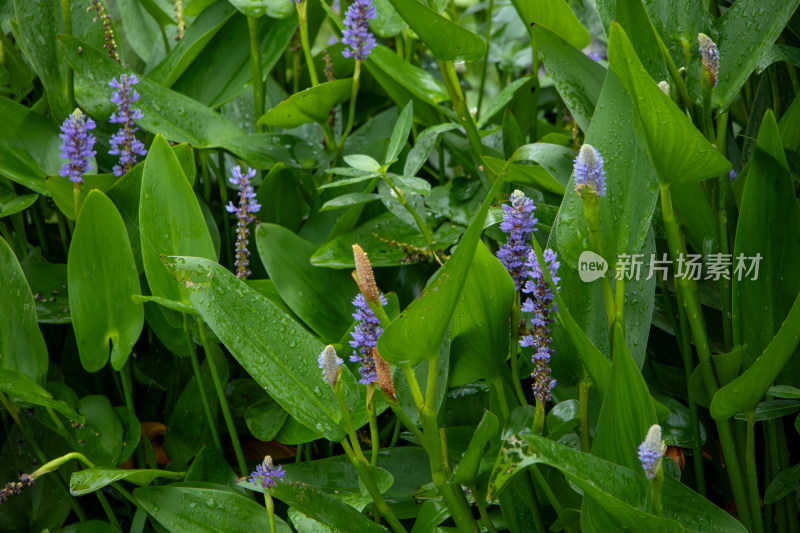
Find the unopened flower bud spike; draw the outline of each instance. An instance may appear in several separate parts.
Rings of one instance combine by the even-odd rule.
[[[650,427],[645,439],[640,445],[638,449],[638,456],[642,467],[646,476],[649,481],[648,506],[648,510],[656,515],[662,514],[662,506],[661,495],[664,481],[663,464],[663,456],[666,449],[666,445],[662,438],[662,431],[660,426],[656,424]]]

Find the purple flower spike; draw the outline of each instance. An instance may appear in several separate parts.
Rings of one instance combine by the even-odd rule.
[[[531,375],[534,379],[533,391],[537,401],[543,403],[551,399],[551,391],[557,382],[550,377],[550,360],[553,353],[551,346],[552,341],[549,326],[553,321],[552,312],[557,310],[554,300],[554,294],[545,280],[534,251],[531,251],[525,264],[529,269],[526,273],[529,279],[521,291],[532,296],[525,299],[521,308],[522,312],[531,313],[531,334],[527,335],[520,339],[519,344],[524,347],[531,346],[535,351],[532,357],[534,369]],[[554,251],[547,248],[543,253],[549,272],[557,288],[560,278],[556,275],[560,264]]]
[[[574,171],[576,191],[580,192],[581,187],[588,187],[594,190],[598,197],[605,196],[605,175],[603,166],[604,162],[600,152],[590,145],[584,144],[581,148],[578,155],[574,161]]]
[[[255,177],[256,173],[254,169],[249,168],[246,174],[242,174],[241,168],[237,166],[232,169],[232,176],[228,181],[239,189],[239,207],[235,206],[231,200],[225,208],[230,213],[235,213],[238,219],[237,230],[236,257],[235,263],[237,270],[237,277],[241,279],[251,274],[248,267],[250,253],[248,249],[249,239],[249,232],[248,225],[256,219],[253,213],[259,212],[261,206],[255,199],[256,195],[250,182],[251,178]]]
[[[528,198],[519,190],[515,190],[510,197],[511,205],[503,204],[503,220],[500,226],[501,230],[509,235],[508,241],[498,250],[497,257],[508,271],[514,281],[516,289],[520,288],[525,275],[524,271],[525,263],[531,250],[530,240],[537,221],[533,214],[535,207],[532,200]]]
[[[60,157],[66,160],[59,172],[60,177],[68,177],[74,183],[83,183],[83,175],[89,171],[89,160],[97,153],[93,149],[96,139],[93,135],[87,132],[96,127],[96,123],[79,109],[75,109],[73,113],[65,119],[61,127],[62,133],[59,135],[63,142],[60,148]]]
[[[281,466],[274,467],[271,456],[265,456],[263,462],[257,466],[255,471],[250,474],[249,482],[261,485],[263,489],[274,488],[277,484],[277,482],[281,480],[286,476]]]
[[[147,153],[143,143],[135,138],[135,133],[138,129],[134,124],[134,120],[143,118],[141,111],[130,106],[139,99],[139,93],[131,87],[139,82],[134,73],[130,75],[122,74],[118,82],[114,77],[108,86],[117,89],[110,101],[117,105],[117,110],[110,116],[110,123],[120,124],[121,128],[112,136],[110,143],[112,148],[109,152],[110,155],[119,155],[119,163],[113,167],[113,174],[119,177],[125,174],[136,164],[137,155],[143,156]]]
[[[352,315],[356,322],[356,327],[351,334],[352,340],[348,342],[354,349],[353,354],[350,358],[350,362],[360,362],[361,366],[359,370],[361,375],[360,383],[367,385],[377,381],[377,375],[373,351],[376,346],[379,337],[383,331],[378,320],[361,293],[359,293],[352,302],[357,309]],[[381,305],[387,305],[387,301],[384,295],[380,294]]]
[[[652,480],[662,457],[665,445],[662,439],[662,433],[660,425],[654,425],[650,427],[645,440],[640,445],[638,451],[638,456],[643,469],[648,479]]]
[[[350,5],[347,10],[344,22],[345,29],[342,34],[342,42],[350,47],[343,50],[343,56],[348,58],[353,57],[357,60],[362,61],[366,59],[371,51],[377,45],[373,35],[369,30],[369,21],[377,17],[376,10],[371,0],[355,0]]]

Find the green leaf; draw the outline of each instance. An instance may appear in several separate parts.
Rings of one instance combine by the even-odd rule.
[[[557,145],[544,143],[535,143],[521,146],[515,150],[510,159],[511,162],[529,161],[541,166],[558,184],[558,188],[551,184],[544,190],[550,190],[559,194],[565,194],[564,186],[568,181],[572,172],[573,162],[577,154],[574,150]]]
[[[637,57],[625,32],[618,24],[614,23],[611,28],[609,43],[609,58],[611,66],[630,96],[633,104],[636,119],[635,128],[642,145],[652,162],[661,183],[668,184],[707,179],[726,174],[730,169],[730,163],[710,144],[672,100],[662,91],[648,74]]]
[[[323,344],[266,298],[250,288],[221,266],[206,259],[188,257],[171,259],[170,268],[189,290],[189,299],[208,325],[244,368],[279,404],[301,423],[321,433],[331,441],[340,441],[345,434],[338,424],[340,415],[332,389],[324,382],[316,360],[324,348]]]
[[[342,195],[334,198],[326,202],[318,211],[323,212],[347,207],[361,205],[385,198],[390,198],[389,196],[373,193],[364,193],[356,192]]]
[[[368,518],[352,507],[306,484],[295,481],[285,481],[277,484],[277,486],[269,491],[273,497],[300,511],[309,517],[340,531],[357,531],[367,533],[386,533],[386,529]],[[258,485],[254,485],[240,479],[239,485],[260,492],[264,490]]]
[[[626,468],[585,453],[580,452],[535,435],[528,431],[511,437],[504,442],[490,479],[489,496],[493,495],[503,488],[513,475],[535,464],[544,464],[560,470],[594,502],[602,507],[611,519],[595,525],[601,531],[621,530],[628,529],[634,531],[642,530],[672,532],[682,532],[684,528],[676,521],[652,515],[638,509],[642,505],[645,485],[641,476]],[[582,511],[581,520],[584,527],[586,518]]]
[[[272,18],[282,19],[287,17],[295,10],[292,0],[229,0],[241,13],[248,17],[252,17],[257,18],[266,15]]]
[[[85,425],[72,430],[72,438],[74,442],[82,442],[80,451],[97,466],[116,467],[123,451],[123,426],[108,397],[101,395],[89,395],[80,399],[77,404],[77,409],[85,418]]]
[[[428,72],[405,61],[397,56],[395,52],[384,46],[378,45],[370,54],[366,62],[367,69],[374,75],[376,70],[378,70],[398,85],[402,87],[412,95],[431,105],[436,106],[440,102],[449,100],[449,96],[444,85]]]
[[[505,108],[512,100],[518,90],[532,82],[532,78],[528,76],[524,76],[506,85],[497,95],[487,102],[481,110],[480,119],[477,124],[478,129],[483,128],[488,122],[492,118],[499,112]]]
[[[800,463],[778,473],[772,480],[766,490],[764,498],[764,504],[771,504],[781,500],[795,490],[800,480]]]
[[[458,128],[457,124],[451,123],[446,123],[429,127],[423,131],[417,136],[415,144],[410,150],[406,158],[403,174],[409,176],[415,176],[424,165],[431,154],[437,140],[442,133]]]
[[[773,401],[760,402],[754,411],[754,420],[758,422],[777,419],[794,413],[800,410],[800,401],[792,400],[771,400]],[[733,417],[737,420],[747,421],[748,417],[748,413],[740,413]]]
[[[270,401],[270,402],[258,404],[247,408],[244,414],[244,418],[248,428],[252,435],[261,441],[268,442],[274,439],[282,427],[287,418],[288,414],[278,403]]]
[[[368,221],[351,231],[336,237],[323,245],[312,255],[310,260],[313,265],[334,268],[354,268],[352,245],[357,242],[369,256],[373,267],[398,266],[406,262],[410,252],[406,247],[421,249],[426,246],[426,242],[420,233],[418,229],[405,224],[398,224],[395,216],[390,213],[384,213]]]
[[[399,115],[391,136],[384,161],[387,166],[396,161],[399,154],[406,142],[410,133],[413,120],[413,99],[405,106]],[[345,155],[345,161],[352,166],[357,166],[352,164]],[[374,172],[379,171],[380,165],[377,169],[370,171]]]
[[[800,290],[800,279],[794,276],[785,276],[785,272],[800,270],[800,248],[796,247],[800,239],[800,207],[794,199],[794,181],[791,177],[777,123],[773,111],[767,111],[761,125],[742,196],[731,267],[733,339],[735,345],[746,344],[744,367],[748,367],[771,341],[780,324],[786,317]],[[754,257],[758,257],[758,273],[748,273],[747,269]]]
[[[124,469],[93,467],[74,472],[70,479],[70,493],[74,496],[80,496],[94,492],[117,481],[124,480],[134,484],[142,486],[150,484],[154,479],[167,479],[178,480],[184,476],[184,472],[175,472],[153,469]]]
[[[453,315],[450,386],[457,386],[480,380],[493,382],[505,374],[509,342],[509,318],[514,301],[515,285],[505,268],[483,243],[479,242],[459,300]]]
[[[177,44],[157,66],[147,73],[148,79],[165,87],[171,87],[178,78],[188,69],[209,43],[233,15],[235,11],[231,5],[219,1],[203,11],[187,28],[183,38],[179,40]]]
[[[412,364],[437,357],[444,336],[456,306],[474,256],[476,247],[483,229],[483,225],[490,206],[503,183],[503,178],[498,178],[483,202],[455,251],[443,266],[436,273],[418,298],[413,301],[385,330],[378,341],[378,349],[384,359],[393,364]]]
[[[431,191],[431,187],[429,182],[423,179],[411,176],[404,176],[391,174],[391,178],[397,187],[406,193],[410,193],[422,195],[428,195]]]
[[[81,423],[85,423],[85,418],[74,410],[64,401],[54,399],[52,395],[45,389],[34,382],[31,378],[26,375],[14,370],[6,368],[0,368],[0,391],[11,397],[30,404],[51,408],[60,413],[71,420]]]
[[[373,173],[380,172],[381,168],[381,164],[377,161],[368,155],[355,154],[353,155],[345,155],[343,158],[345,162],[353,168],[360,171]],[[390,141],[390,150],[391,148],[391,139]]]
[[[101,191],[91,191],[82,207],[69,249],[68,268],[69,301],[75,335],[82,366],[89,372],[100,370],[108,362],[110,348],[112,368],[119,371],[124,365],[143,328],[144,312],[142,304],[132,302],[131,296],[140,293],[139,278],[123,220],[113,203]]]
[[[313,244],[305,240],[283,227],[271,224],[260,224],[256,232],[256,241],[261,259],[281,298],[299,317],[324,339],[330,342],[340,339],[352,322],[350,301],[358,291],[349,273],[344,271],[312,266],[309,260],[316,248]]]
[[[40,384],[45,382],[49,362],[47,348],[37,322],[36,308],[30,288],[20,265],[13,251],[4,239],[0,237],[0,302],[0,309],[6,310],[0,323],[0,370],[7,370],[19,372],[32,382]]]
[[[713,102],[724,109],[728,107],[752,73],[762,55],[774,44],[794,12],[800,4],[800,0],[787,0],[777,3],[770,0],[742,0],[736,2],[715,21],[714,25],[719,35],[717,41],[720,57],[718,84],[712,95]],[[696,39],[691,45],[696,45]]]
[[[538,45],[537,27],[541,25],[546,27],[577,49],[583,48],[591,44],[591,36],[584,26],[580,23],[577,17],[570,7],[569,3],[563,0],[545,0],[533,3],[522,0],[511,0],[526,27],[530,28]]]
[[[222,531],[233,533],[243,533],[261,530],[270,522],[266,508],[249,498],[222,485],[218,486],[210,485],[204,488],[170,485],[139,488],[133,492],[134,498],[150,516],[169,531],[203,532]]]
[[[408,26],[405,22],[394,9],[388,0],[373,0],[376,10],[376,18],[370,21],[369,25],[371,30],[380,37],[385,38],[391,38],[403,31]]]
[[[345,101],[350,97],[353,83],[352,78],[323,83],[301,91],[290,96],[268,111],[259,119],[258,123],[288,129],[294,128],[310,122],[324,123],[328,120],[330,109]]]
[[[800,399],[800,389],[791,386],[785,385],[780,385],[776,386],[772,386],[768,389],[767,394],[780,398],[789,399]]]
[[[461,26],[443,17],[433,10],[416,0],[389,0],[397,12],[428,47],[437,60],[444,61],[462,60],[467,61],[479,61],[486,55],[486,45],[480,37]]]
[[[161,256],[180,255],[209,258],[217,258],[212,241],[196,197],[185,177],[176,157],[163,136],[158,135],[152,144],[145,160],[141,186],[141,201],[139,207],[140,235],[144,268],[150,289],[153,295],[188,304],[186,288],[178,284],[164,265]]]
[[[55,121],[59,121],[71,113],[70,103],[67,99],[66,82],[67,84],[66,70],[57,53],[59,36],[62,28],[60,4],[53,0],[47,0],[39,2],[30,2],[26,0],[14,0],[14,9],[16,21],[15,39],[21,48],[27,62],[35,71],[47,94],[47,100]]]
[[[483,415],[475,430],[467,448],[462,455],[457,467],[457,469],[453,476],[453,481],[469,486],[474,486],[485,447],[498,432],[499,428],[499,419],[490,411],[486,410]]]
[[[604,397],[592,445],[592,454],[635,471],[642,469],[636,453],[640,443],[644,440],[651,425],[658,423],[656,413],[645,381],[624,342],[624,333],[619,323],[615,323],[615,328],[613,336],[614,344],[611,374],[608,390]]]
[[[0,202],[0,218],[7,217],[25,210],[35,203],[39,196],[36,194],[25,194],[27,195],[18,196],[9,201],[4,203]]]
[[[0,114],[3,118],[3,126],[0,130],[0,174],[40,194],[47,195],[48,191],[45,182],[45,176],[58,173],[63,161],[59,157],[60,140],[57,131],[46,118],[32,110],[7,98],[0,98]]]

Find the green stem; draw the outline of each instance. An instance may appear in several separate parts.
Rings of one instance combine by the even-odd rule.
[[[131,366],[132,362],[129,359],[120,371],[120,379],[122,386],[124,399],[128,413],[130,418],[129,423],[138,423],[138,419],[135,412],[135,405],[132,391]],[[140,468],[145,468],[145,459],[143,447],[141,443],[137,443],[136,450],[136,461]],[[155,468],[156,465],[151,465],[151,468]]]
[[[56,209],[56,212],[58,227],[65,263],[68,257],[69,247],[69,236],[66,218],[60,210]]]
[[[592,251],[598,255],[602,256],[603,248],[599,220],[599,199],[596,193],[585,188],[581,195],[584,211],[585,218],[587,222]],[[601,279],[602,294],[606,309],[608,323],[610,333],[612,330],[611,326],[617,314],[616,305],[609,278],[610,272],[607,272]]]
[[[74,211],[74,216],[77,224],[78,217],[80,212],[82,202],[81,195],[81,184],[75,181],[73,189]]]
[[[371,496],[376,509],[384,516],[389,524],[396,533],[407,533],[407,531],[388,506],[383,498],[375,481],[370,467],[367,463],[363,456],[359,457],[350,446],[345,438],[341,443],[344,450]]]
[[[399,404],[396,399],[390,398],[384,394],[384,398],[387,404],[390,407],[400,423],[408,429],[415,437],[420,445],[424,447],[425,445],[425,440],[423,435],[419,428],[414,424]]]
[[[519,335],[521,308],[520,305],[520,294],[518,290],[515,295],[513,306],[511,312],[511,333],[510,356],[510,361],[513,387],[520,405],[527,405],[527,400],[523,391],[519,374],[518,354],[519,352]]]
[[[584,365],[582,368],[582,375],[579,387],[579,416],[580,440],[581,452],[590,453],[591,449],[591,443],[589,413],[589,404],[592,381]]]
[[[309,74],[312,86],[317,86],[319,83],[312,56],[309,41],[307,18],[307,1],[304,0],[296,4],[298,14],[301,43]]]
[[[474,496],[475,503],[478,508],[481,521],[486,528],[490,533],[498,533],[488,514],[487,510],[482,498],[478,497],[477,487],[474,485],[469,488]]]
[[[194,341],[189,329],[189,320],[188,315],[183,314],[183,326],[186,339],[190,349],[190,357],[193,370],[198,387],[203,407],[207,421],[215,447],[221,451],[223,450],[220,439],[212,413],[203,378],[202,377]]]
[[[730,252],[727,217],[727,201],[726,197],[730,179],[726,174],[718,178],[716,190],[716,211],[719,252],[726,257]],[[721,298],[723,330],[726,350],[730,350],[733,346],[732,307],[732,287],[731,280],[725,276],[719,278],[719,285]],[[717,132],[716,143],[717,149],[725,158],[727,150],[727,128],[728,112],[719,114],[717,122]]]
[[[537,465],[534,465],[529,468],[534,483],[544,494],[550,504],[556,512],[557,516],[561,514],[563,510],[563,507],[542,474]]]
[[[482,66],[479,88],[476,119],[479,119],[482,107],[487,70],[489,62],[489,55],[491,39],[492,18],[492,14],[494,7],[494,0],[489,0],[489,4],[487,9],[486,22],[486,29],[485,40],[487,45],[485,59]]]
[[[257,121],[264,115],[264,86],[262,72],[259,32],[259,19],[255,17],[247,16],[250,41],[250,59],[251,83],[253,88],[254,108],[256,127],[256,131],[260,132],[264,131],[264,126]]]
[[[359,459],[367,463],[366,459],[361,449],[352,418],[343,394],[341,381],[338,381],[333,388],[337,401],[338,406],[342,417],[342,421],[351,443],[353,451]]]
[[[348,117],[345,129],[344,129],[337,146],[337,151],[341,152],[344,143],[352,130],[354,119],[357,99],[360,81],[361,61],[357,59],[355,62],[355,67],[352,84],[348,112]]]
[[[370,464],[373,466],[377,466],[380,447],[375,400],[375,387],[372,383],[367,386],[367,410],[370,430],[371,450]]]
[[[751,509],[753,517],[754,527],[751,531],[755,533],[763,533],[763,520],[761,514],[761,510],[756,461],[755,444],[755,422],[754,411],[747,412],[746,447],[746,466]]]
[[[64,27],[64,34],[68,36],[72,36],[72,20],[71,15],[70,0],[60,0],[61,10]],[[68,104],[71,108],[75,106],[74,89],[74,71],[68,63],[66,66],[67,84],[67,98]]]
[[[507,422],[510,416],[510,411],[504,387],[504,380],[498,377],[494,380],[490,384],[494,389],[501,412],[504,424]]]
[[[20,429],[25,439],[30,445],[35,455],[41,464],[47,464],[46,454],[45,454],[34,434],[27,424],[27,420],[22,419],[16,407],[6,396],[3,392],[0,392],[0,403],[6,410]],[[66,494],[67,500],[80,521],[86,521],[88,518],[80,503],[70,494],[66,483],[60,474],[53,477],[54,481],[58,488]]]
[[[713,364],[700,302],[694,281],[684,276],[676,276],[675,281],[678,287],[697,349],[702,374],[710,397],[716,393],[719,387]],[[716,424],[732,490],[741,521],[751,531],[753,522],[748,499],[733,438],[730,420],[717,420]],[[672,206],[670,185],[661,184],[661,193],[662,215],[671,257],[676,264],[680,257],[686,257],[686,250]]]
[[[381,174],[383,178],[389,185],[395,194],[397,200],[406,210],[412,217],[423,235],[428,245],[429,250],[441,265],[441,262],[435,252],[431,231],[425,222],[414,207],[406,200],[404,192],[396,187],[391,179],[384,169]]]
[[[35,228],[39,241],[40,246],[42,250],[42,255],[46,258],[50,258],[50,246],[45,231],[45,224],[43,218],[42,204],[43,199],[37,200],[35,208],[29,211],[33,220]]]
[[[269,519],[270,533],[276,533],[276,529],[274,511],[274,502],[270,494],[264,493],[265,502],[265,506],[268,512]]]
[[[198,320],[198,328],[199,332],[206,356],[206,360],[212,377],[213,383],[225,422],[237,460],[241,475],[245,475],[248,471],[242,448],[239,439],[238,435],[228,403],[224,393],[224,385],[221,381],[219,373],[211,351],[211,346],[207,338],[204,324],[202,320]]]

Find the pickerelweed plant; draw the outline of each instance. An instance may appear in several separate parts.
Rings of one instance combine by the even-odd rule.
[[[800,147],[800,0],[618,1],[464,2],[400,0],[143,2],[141,11],[124,2],[59,0],[0,7],[0,476],[0,531],[197,531],[488,532],[701,531],[799,533],[800,395],[800,208],[797,183]]]

